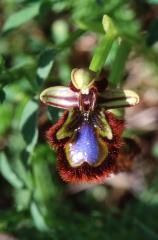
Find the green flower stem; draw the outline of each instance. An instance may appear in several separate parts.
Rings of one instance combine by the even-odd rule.
[[[115,25],[112,20],[108,15],[104,15],[102,20],[103,28],[106,33],[102,39],[98,47],[97,48],[95,53],[90,64],[89,69],[93,71],[94,72],[99,73],[102,68],[106,60],[111,49],[113,43],[119,35],[119,33]]]
[[[108,32],[103,38],[100,43],[100,44],[96,50],[95,54],[94,55],[90,64],[89,69],[93,71],[94,72],[99,72],[102,68],[107,58],[113,43],[116,38],[116,36],[115,34],[111,34],[111,32]]]
[[[119,86],[123,77],[125,65],[131,48],[131,44],[130,46],[129,42],[122,40],[119,47],[117,52],[116,55],[114,62],[113,61],[111,72],[109,78],[109,84],[112,88],[113,87]]]

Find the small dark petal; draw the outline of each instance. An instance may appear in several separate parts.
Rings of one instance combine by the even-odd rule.
[[[76,92],[80,92],[80,90],[75,87],[70,80],[69,88],[73,91]]]
[[[140,147],[137,142],[133,139],[128,138],[124,138],[123,141],[123,145],[121,146],[117,161],[117,166],[118,166],[116,174],[118,172],[128,172],[132,170],[134,162],[134,159],[141,151]]]
[[[57,149],[61,147],[67,142],[69,138],[65,138],[60,140],[57,139],[56,135],[57,131],[62,127],[68,116],[68,113],[70,112],[66,111],[65,111],[63,115],[58,121],[55,125],[52,126],[46,133],[46,137],[49,144],[52,148]]]
[[[124,129],[124,120],[117,119],[117,117],[112,113],[107,111],[105,114],[105,115],[110,126],[112,130],[114,137],[116,140],[121,138],[121,135]]]
[[[95,82],[95,87],[97,88],[98,92],[104,92],[105,90],[108,86],[108,74],[109,76],[108,71],[105,71],[105,70],[101,72],[99,76]]]

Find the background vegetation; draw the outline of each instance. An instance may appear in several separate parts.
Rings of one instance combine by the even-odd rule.
[[[98,239],[109,240],[113,239],[132,240],[158,240],[158,165],[157,161],[158,155],[158,55],[158,0],[76,0],[0,0],[0,26],[1,30],[0,41],[0,174],[0,239],[14,239],[26,240],[30,239],[37,240],[43,239],[62,240]],[[62,182],[56,171],[56,155],[47,145],[45,139],[45,132],[51,125],[55,123],[61,114],[57,109],[47,108],[39,102],[39,94],[44,88],[54,85],[65,85],[69,84],[71,68],[88,67],[92,57],[94,50],[104,33],[101,22],[104,14],[108,14],[113,20],[120,32],[123,45],[115,41],[108,55],[103,72],[111,85],[122,85],[126,88],[137,90],[142,101],[138,106],[126,111],[125,115],[127,128],[124,133],[129,146],[124,155],[125,166],[126,172],[119,174],[99,185],[69,185]]]

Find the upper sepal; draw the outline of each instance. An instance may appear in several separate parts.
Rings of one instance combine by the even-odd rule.
[[[55,86],[45,89],[40,95],[40,100],[47,105],[49,105],[55,107],[64,109],[68,109],[72,108],[79,107],[79,94],[76,92],[72,91],[69,87],[59,86]]]
[[[81,91],[83,93],[87,92],[87,90],[89,90],[92,86],[93,85],[95,80],[95,76],[94,72],[93,72],[89,70],[83,69],[78,69],[76,68],[72,70],[71,75],[71,81],[73,85],[76,89]]]

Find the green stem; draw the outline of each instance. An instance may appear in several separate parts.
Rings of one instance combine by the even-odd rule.
[[[113,61],[111,72],[109,78],[109,84],[111,87],[115,87],[119,85],[123,77],[125,65],[131,48],[131,44],[130,46],[129,42],[125,41],[122,40],[119,47],[117,53],[116,51],[116,56],[114,62]]]
[[[106,60],[111,49],[113,43],[116,38],[116,35],[112,34],[110,33],[112,32],[107,32],[106,34],[101,41],[94,55],[90,64],[89,69],[95,72],[99,72],[102,68]]]

